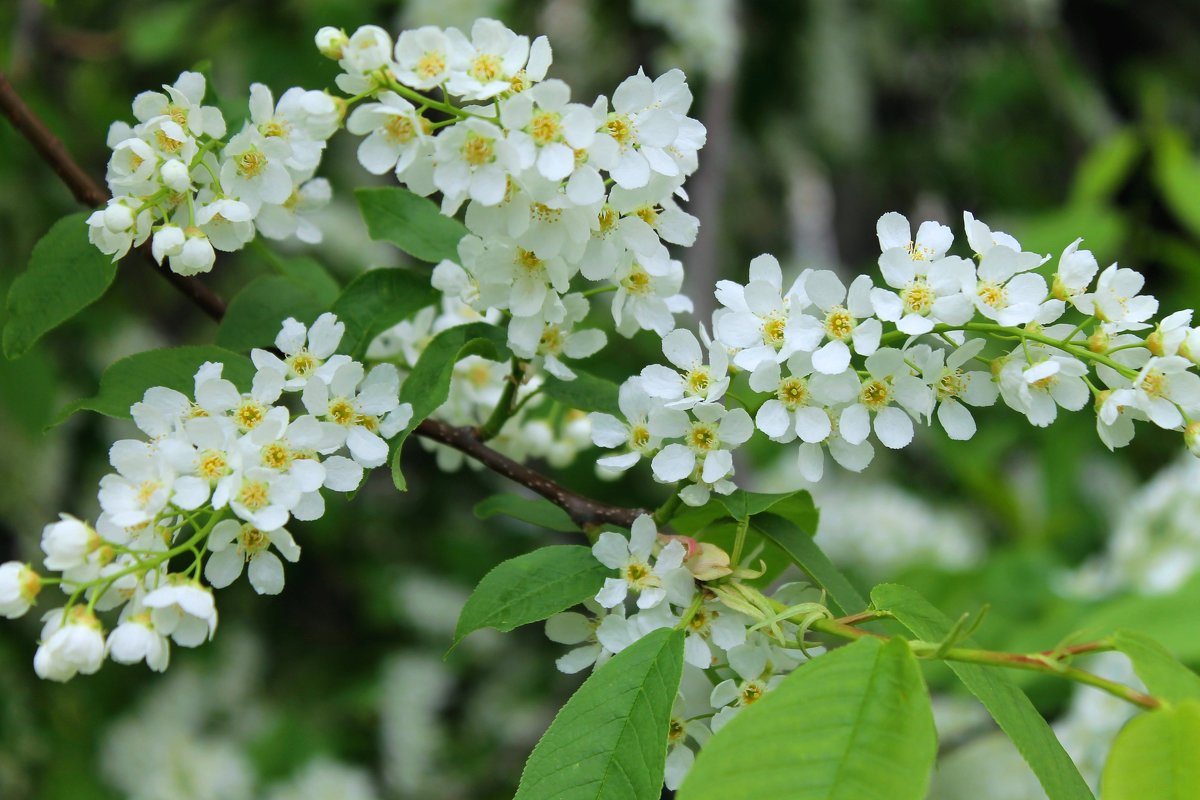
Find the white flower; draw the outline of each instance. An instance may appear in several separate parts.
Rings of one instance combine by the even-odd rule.
[[[780,365],[773,360],[762,361],[750,376],[750,386],[755,391],[774,395],[760,406],[755,418],[756,427],[775,441],[789,442],[798,437],[804,442],[817,443],[825,441],[832,431],[831,421],[825,407],[836,404],[846,394],[837,390],[838,385],[846,382],[819,375],[813,376],[812,357],[806,353],[795,353],[787,361],[789,376],[783,377]]]
[[[169,576],[167,584],[151,591],[142,599],[143,605],[151,610],[152,623],[156,631],[171,638],[182,647],[195,647],[212,638],[217,625],[218,616],[211,590],[195,582],[188,581],[181,576]]]
[[[100,545],[99,536],[89,525],[63,512],[60,516],[60,521],[46,525],[42,533],[41,547],[45,554],[44,562],[47,569],[55,571],[64,571],[80,566],[86,561],[88,554]]]
[[[335,81],[339,88],[348,94],[355,95],[368,91],[375,86],[374,79],[367,77],[369,73],[390,66],[393,46],[390,35],[380,27],[372,25],[365,25],[358,28],[340,48],[337,46],[341,43],[336,35],[328,36],[326,53],[340,49],[339,65],[345,72],[337,77]],[[322,40],[318,37],[318,48]]]
[[[373,174],[381,175],[393,170],[397,175],[403,174],[420,153],[429,133],[429,123],[409,101],[392,92],[384,91],[377,95],[379,102],[362,105],[355,109],[347,120],[346,127],[350,133],[366,137],[359,145],[358,158],[363,167]]]
[[[123,196],[111,198],[105,208],[93,212],[86,221],[89,227],[89,241],[102,252],[113,257],[113,261],[119,260],[135,245],[141,245],[151,235],[152,215],[148,209],[138,212],[141,202],[136,198]]]
[[[823,338],[829,340],[812,354],[812,363],[815,371],[835,376],[848,369],[851,354],[846,342],[851,342],[858,355],[869,356],[878,348],[882,330],[881,322],[873,317],[873,308],[870,300],[871,280],[867,275],[860,275],[852,282],[849,292],[835,273],[828,270],[817,270],[806,274],[803,288],[808,297],[825,315],[821,323]]]
[[[251,351],[251,359],[259,371],[269,370],[278,373],[283,380],[283,390],[288,391],[302,390],[312,376],[322,376],[327,379],[332,377],[332,370],[322,368],[338,348],[345,331],[345,324],[337,319],[336,315],[328,312],[319,315],[310,328],[293,318],[284,319],[282,327],[274,342],[275,346],[283,355],[282,359],[267,350],[255,349]],[[344,362],[331,362],[335,369]]]
[[[732,450],[747,441],[753,433],[754,425],[747,412],[741,408],[729,410],[718,404],[700,403],[691,409],[694,420],[683,434],[684,444],[675,443],[668,445],[654,457],[652,464],[654,475],[660,482],[671,483],[686,479],[700,466],[699,479],[708,484],[716,483],[733,472]]]
[[[671,151],[679,142],[681,132],[685,130],[684,119],[692,98],[681,70],[671,70],[652,82],[639,68],[638,73],[627,78],[617,87],[612,99],[613,110],[592,147],[592,157],[601,166],[607,169],[618,186],[629,189],[645,187],[654,173],[672,178],[681,174],[682,169]]]
[[[595,599],[602,607],[611,608],[622,603],[630,590],[638,594],[637,604],[640,609],[654,608],[666,600],[677,605],[687,605],[695,589],[691,573],[682,565],[687,549],[677,541],[672,541],[662,548],[651,567],[650,560],[657,541],[657,528],[651,516],[642,514],[633,522],[629,539],[614,532],[602,532],[591,551],[604,566],[620,571],[620,578],[608,578]]]
[[[9,619],[13,619],[23,616],[34,602],[41,588],[41,579],[27,564],[11,561],[0,565],[0,614]]]
[[[688,624],[684,650],[684,657],[686,662],[701,669],[708,669],[716,664],[718,660],[711,648],[715,646],[720,651],[728,651],[745,643],[750,620],[743,615],[731,610],[718,601],[711,600],[702,604]]]
[[[536,152],[533,161],[538,173],[547,180],[556,182],[569,178],[575,170],[577,162],[576,152],[588,149],[596,135],[590,107],[569,103],[570,89],[563,81],[551,80],[537,85],[506,100],[501,106],[501,115],[507,130],[518,133],[522,146],[531,148]],[[589,197],[591,202],[598,200],[604,191],[601,183],[600,194]]]
[[[594,616],[588,616],[575,612],[563,612],[546,619],[545,632],[548,639],[557,643],[575,646],[556,660],[557,669],[567,674],[575,674],[593,665],[600,666],[613,654],[598,641],[597,629],[607,615],[612,614],[624,619],[625,613],[624,604],[619,604],[611,609],[605,609],[593,600],[589,599],[583,603]]]
[[[622,471],[630,468],[641,459],[657,451],[664,434],[671,437],[681,436],[687,428],[687,414],[682,411],[665,408],[661,400],[651,397],[645,390],[639,377],[627,379],[620,387],[618,401],[624,422],[608,414],[596,412],[589,415],[592,425],[591,438],[597,446],[608,448],[627,447],[629,452],[600,458],[597,463],[603,468]]]
[[[501,129],[490,123],[477,118],[470,118],[455,124],[436,137],[435,159],[432,179],[434,184],[444,195],[442,209],[444,214],[453,214],[464,199],[468,198],[485,206],[493,206],[504,200],[510,175],[518,172],[520,168],[516,150]]]
[[[783,292],[781,267],[773,255],[763,254],[752,260],[749,269],[749,282],[744,286],[728,281],[718,281],[715,296],[728,311],[714,315],[716,338],[726,346],[741,350],[734,357],[734,363],[744,369],[753,370],[764,360],[785,361],[794,351],[813,351],[821,340],[822,335],[818,321],[801,313],[809,301],[803,290],[805,274],[787,291]]]
[[[988,249],[979,265],[978,274],[963,274],[962,291],[974,301],[977,310],[986,317],[1004,326],[1024,325],[1038,318],[1048,294],[1045,279],[1036,273],[1022,272],[1027,268],[1020,252],[1002,244],[998,244]],[[1063,306],[1062,301],[1052,300],[1048,302]]]
[[[677,699],[676,710],[673,714],[668,727],[668,751],[664,771],[664,785],[667,789],[676,790],[682,783],[695,760],[695,752],[686,742],[690,738],[697,748],[702,747],[711,735],[711,731],[704,721],[695,719],[687,720],[679,713],[679,703]]]
[[[509,344],[514,353],[525,358],[540,357],[541,361],[534,363],[561,380],[572,380],[577,376],[562,360],[563,358],[578,359],[593,355],[605,346],[607,339],[603,332],[597,329],[571,330],[574,326],[585,318],[590,308],[588,300],[580,294],[576,293],[561,298],[565,315],[559,322],[543,322],[541,317],[514,317],[509,325],[508,338]]]
[[[1087,403],[1090,393],[1084,377],[1087,373],[1087,366],[1073,357],[1039,346],[1029,345],[1031,362],[1026,362],[1022,348],[1014,351],[1002,368],[999,377],[999,386],[1002,397],[1009,406],[1027,416],[1031,424],[1040,427],[1048,426],[1057,417],[1057,406],[1073,411],[1081,410]]]
[[[711,722],[714,733],[726,724],[738,711],[754,703],[783,679],[783,674],[795,664],[778,648],[770,647],[759,634],[754,640],[733,648],[728,653],[729,666],[740,679],[728,678],[716,685],[710,695],[710,704],[717,711]]]
[[[140,195],[152,194],[155,189],[155,180],[161,158],[152,146],[141,138],[132,137],[122,141],[115,146],[109,161],[106,177],[107,184],[114,190],[118,188],[131,194]],[[167,163],[181,163],[175,159]]]
[[[526,64],[530,51],[529,38],[515,34],[498,20],[482,18],[473,23],[470,42],[459,30],[451,28],[446,33],[450,49],[451,74],[447,83],[447,90],[452,94],[471,100],[486,100],[511,89],[512,81]]]
[[[362,364],[352,361],[343,364],[333,373],[328,384],[322,380],[311,380],[305,386],[302,398],[308,412],[337,424],[343,432],[345,443],[355,461],[368,469],[382,465],[389,454],[386,439],[398,433],[408,422],[412,414],[411,404],[399,404],[399,373],[393,365],[381,364],[374,367],[364,380]],[[261,526],[265,530],[271,530],[278,526]]]
[[[1143,274],[1128,268],[1120,268],[1114,263],[1101,272],[1094,292],[1077,295],[1074,299],[1075,308],[1086,314],[1093,315],[1104,323],[1104,330],[1109,333],[1144,329],[1150,327],[1146,322],[1158,311],[1158,300],[1152,296],[1138,294],[1144,286],[1145,280]]]
[[[560,321],[566,310],[555,305],[559,295],[569,290],[571,272],[566,262],[560,257],[541,258],[532,251],[519,246],[510,239],[498,239],[490,242],[479,255],[473,267],[480,286],[481,302],[491,307],[506,308],[516,317],[536,317],[539,321]],[[555,319],[545,320],[548,306],[560,312]]]
[[[332,196],[331,186],[325,178],[316,178],[302,183],[283,204],[277,205],[266,204],[261,207],[255,221],[256,230],[271,239],[285,239],[292,236],[307,244],[316,244],[322,241],[323,235],[319,227],[310,218],[328,205]]]
[[[396,78],[402,83],[418,90],[430,90],[446,82],[450,76],[450,43],[445,32],[436,26],[424,26],[401,32],[395,46]]]
[[[956,257],[946,257],[945,253],[953,240],[949,228],[933,222],[922,223],[915,241],[909,241],[910,229],[906,218],[894,212],[889,212],[881,217],[877,224],[877,232],[883,252],[878,262],[885,282],[896,291],[873,287],[870,292],[871,305],[879,319],[896,323],[896,328],[911,335],[927,333],[938,323],[961,325],[970,319],[974,312],[970,298],[962,294],[962,287],[975,273],[970,261]]]
[[[919,227],[916,239],[912,238],[910,224],[906,217],[896,212],[888,212],[881,216],[877,222],[876,228],[881,250],[879,265],[886,276],[891,269],[904,268],[903,261],[918,262],[933,262],[943,258],[953,241],[953,234],[949,227],[933,221],[925,221]]]
[[[268,549],[272,545],[290,562],[297,562],[301,551],[291,534],[284,528],[264,532],[250,524],[225,519],[215,526],[208,540],[208,549],[213,552],[205,567],[205,577],[214,588],[223,588],[234,582],[241,574],[248,560],[249,580],[257,593],[272,595],[281,593],[285,581],[283,565],[279,558]]]
[[[40,678],[63,683],[78,674],[93,674],[102,666],[105,650],[105,639],[99,622],[88,610],[77,606],[67,613],[65,622],[63,609],[56,609],[46,614],[40,645],[35,653],[34,662],[35,671]]]
[[[969,211],[964,211],[964,226],[968,243],[978,256],[986,256],[994,246],[1004,246],[1018,254],[1016,271],[1023,272],[1037,267],[1049,260],[1049,255],[1041,256],[1037,254],[1023,251],[1019,242],[1009,234],[998,231],[992,231],[985,223],[975,218]]]
[[[1193,331],[1190,326],[1193,314],[1192,309],[1184,309],[1173,313],[1164,318],[1155,326],[1155,330],[1146,338],[1146,346],[1154,356],[1170,356],[1179,355],[1187,357],[1189,352],[1186,346],[1187,342]]]
[[[152,671],[164,672],[170,663],[170,641],[156,629],[150,612],[142,612],[129,615],[110,633],[107,643],[108,656],[115,662],[122,664],[135,664],[143,660]]]
[[[214,492],[212,501],[214,509],[227,506],[241,519],[251,523],[261,530],[274,530],[286,524],[293,511],[300,502],[302,491],[296,479],[287,474],[280,474],[274,470],[261,467],[254,467],[247,470],[234,472],[227,481],[222,481]]]
[[[668,273],[658,275],[650,273],[632,252],[625,252],[613,278],[618,287],[613,297],[612,312],[618,332],[629,337],[638,329],[651,330],[663,337],[675,327],[674,313],[692,310],[690,301],[677,294],[683,282],[683,268],[681,262],[670,260]]]
[[[123,440],[115,443],[110,450],[110,463],[119,472],[104,476],[100,482],[99,500],[101,506],[118,526],[129,527],[152,521],[172,498],[175,474],[149,443],[132,440]],[[204,498],[198,498],[193,505],[190,498],[174,498],[175,502],[190,509],[198,507]]]
[[[211,271],[216,258],[213,244],[201,229],[190,227],[184,231],[185,237],[177,252],[169,253],[169,267],[172,272],[185,276],[190,276]]]
[[[229,198],[215,197],[207,202],[202,203],[196,208],[195,222],[209,238],[215,248],[227,252],[237,251],[254,237],[254,226],[252,221],[255,215],[246,203]],[[283,200],[288,196],[285,192]]]
[[[1090,284],[1099,269],[1097,261],[1091,251],[1078,249],[1083,239],[1079,238],[1065,248],[1059,260],[1058,267],[1052,279],[1052,293],[1055,298],[1076,304],[1076,300]]]
[[[163,85],[166,94],[155,92],[143,92],[133,100],[133,113],[140,122],[148,122],[157,117],[166,116],[193,136],[206,135],[216,139],[224,138],[226,131],[225,122],[219,110],[213,106],[203,106],[202,101],[206,91],[206,79],[200,72],[182,72],[173,86]]]
[[[1114,391],[1110,399],[1114,406],[1128,405],[1140,409],[1155,425],[1170,430],[1183,428],[1185,419],[1181,410],[1192,413],[1200,408],[1200,376],[1190,371],[1191,363],[1185,358],[1178,356],[1155,357],[1149,359],[1139,372],[1130,389],[1121,389]],[[1106,420],[1111,424],[1114,413],[1105,414]]]
[[[247,206],[253,216],[263,204],[281,204],[288,200],[294,189],[293,179],[286,166],[291,150],[288,144],[277,137],[265,137],[255,128],[248,127],[231,139],[226,146],[223,153],[225,159],[221,167],[221,184],[224,189]]]
[[[667,400],[667,408],[687,409],[701,402],[713,403],[719,401],[729,386],[727,354],[723,346],[713,347],[701,328],[709,350],[709,364],[705,363],[704,354],[699,341],[689,330],[679,328],[663,337],[662,350],[667,359],[682,372],[678,372],[662,365],[650,365],[641,370],[642,386],[649,395]]]
[[[981,338],[972,340],[948,354],[943,349],[933,349],[923,345],[909,351],[910,358],[920,367],[923,379],[933,388],[937,418],[949,437],[956,440],[968,440],[975,434],[977,428],[974,418],[964,404],[975,406],[989,406],[995,403],[999,391],[989,372],[963,370],[964,365],[982,351],[987,341]]]
[[[326,140],[337,130],[339,119],[338,107],[331,97],[324,92],[303,90],[300,86],[287,89],[276,106],[269,88],[262,84],[251,84],[249,103],[251,122],[263,138],[274,146],[281,144],[287,146],[277,148],[287,167],[302,172],[314,170],[319,164]]]
[[[933,391],[923,382],[912,375],[901,351],[889,347],[874,352],[866,361],[868,376],[862,380],[857,400],[842,411],[838,425],[839,434],[850,444],[857,444],[865,440],[871,429],[870,414],[874,414],[874,431],[880,442],[891,449],[903,448],[913,440],[914,430],[910,413],[918,417],[929,414],[932,410]]]

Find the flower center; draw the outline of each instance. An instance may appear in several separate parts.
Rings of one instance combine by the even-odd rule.
[[[905,249],[909,254],[912,261],[926,261],[932,254],[932,250],[910,241],[909,243],[905,245]]]
[[[656,226],[659,214],[658,209],[652,205],[644,205],[635,210],[634,214],[652,227]]]
[[[161,481],[155,480],[147,480],[140,485],[136,496],[136,501],[138,505],[143,506],[147,505],[156,493],[163,485]]]
[[[965,375],[962,370],[958,369],[944,371],[936,385],[936,389],[939,400],[961,396],[965,391],[967,386],[967,380]]]
[[[501,59],[497,55],[484,53],[477,56],[468,71],[469,75],[482,83],[490,82],[497,80],[501,73],[502,65]]]
[[[911,283],[900,292],[900,296],[904,308],[907,312],[922,315],[928,314],[932,307],[936,295],[924,280],[916,280]]]
[[[870,410],[877,411],[888,405],[891,395],[891,388],[884,380],[874,379],[864,384],[860,393],[860,402]]]
[[[685,736],[685,726],[682,720],[673,717],[669,722],[668,737],[669,742],[677,743],[683,740]]]
[[[288,136],[290,128],[286,121],[281,121],[277,119],[273,119],[259,127],[260,132],[265,137],[273,137],[284,138]]]
[[[328,415],[335,423],[345,426],[353,424],[357,415],[353,406],[347,399],[341,398],[331,403],[328,410]]]
[[[609,204],[604,204],[598,214],[598,218],[599,232],[601,236],[605,236],[614,229],[617,224],[619,218],[617,213]]]
[[[268,504],[269,496],[269,486],[263,481],[245,481],[239,491],[238,498],[241,505],[252,512],[258,511]]]
[[[711,425],[701,423],[697,423],[690,429],[687,439],[690,446],[695,450],[708,452],[719,448],[720,442],[717,432]]]
[[[770,315],[764,322],[762,328],[762,337],[764,344],[769,345],[777,349],[781,348],[785,341],[787,322],[785,318],[779,315]]]
[[[632,122],[627,115],[614,113],[609,116],[606,126],[609,135],[623,148],[633,143],[634,137]]]
[[[182,148],[183,142],[172,138],[166,134],[163,130],[160,129],[155,131],[155,140],[159,149],[168,153],[178,153]]]
[[[625,277],[621,279],[621,285],[628,293],[636,295],[643,295],[649,293],[651,288],[651,279],[649,275],[640,265],[635,263],[632,266],[630,273]]]
[[[1006,288],[991,282],[987,282],[980,285],[978,289],[978,296],[983,303],[992,308],[998,310],[1007,307],[1008,303]]]
[[[540,274],[544,267],[544,261],[536,256],[532,251],[517,247],[516,265],[528,274],[532,276]]]
[[[651,436],[649,430],[644,426],[635,426],[631,429],[629,438],[631,446],[635,449],[640,450],[644,448],[649,444]]]
[[[301,350],[288,358],[286,362],[290,369],[299,377],[306,377],[318,366],[318,360],[306,350]]]
[[[385,138],[395,144],[405,144],[411,141],[416,135],[416,129],[412,122],[409,118],[398,115],[391,115],[383,127]]]
[[[552,112],[541,110],[533,115],[530,122],[529,131],[536,144],[543,146],[558,140],[561,135],[561,127],[559,114]]]
[[[421,56],[416,65],[415,71],[419,76],[425,79],[432,79],[442,74],[445,70],[446,66],[446,62],[444,54],[440,51],[428,51]]]
[[[474,131],[468,131],[466,138],[462,147],[462,155],[468,165],[478,167],[493,161],[495,157],[493,139],[479,134]]]
[[[856,320],[846,309],[840,306],[836,306],[827,313],[824,325],[826,332],[831,339],[844,340],[850,338],[856,325]]]
[[[686,380],[689,391],[693,394],[702,395],[708,392],[710,381],[710,377],[708,367],[700,367],[688,372]]]
[[[777,388],[776,397],[788,410],[794,410],[807,404],[809,392],[806,382],[801,378],[793,376],[782,380]]]
[[[199,476],[212,480],[219,478],[226,474],[228,470],[227,460],[222,452],[210,449],[202,452],[198,458],[197,472]]]
[[[564,338],[560,328],[556,325],[547,325],[542,334],[539,343],[539,352],[546,354],[558,354],[562,349],[564,342]]]
[[[269,544],[269,540],[266,534],[249,523],[243,525],[239,536],[241,548],[248,554],[253,554],[265,549]]]
[[[268,161],[266,156],[256,148],[251,148],[239,156],[237,162],[237,170],[240,175],[246,178],[253,178],[258,176],[263,172],[267,165]]]
[[[167,115],[176,123],[182,127],[186,128],[188,123],[188,110],[173,103],[167,105],[165,110]]]
[[[1165,397],[1167,393],[1167,380],[1163,373],[1157,370],[1151,369],[1146,372],[1141,381],[1141,388],[1149,398]]]
[[[562,215],[562,209],[550,207],[542,203],[534,203],[531,207],[531,211],[535,219],[541,222],[552,224],[558,222]]]
[[[262,461],[264,465],[270,468],[278,470],[286,470],[290,465],[293,457],[291,451],[285,446],[277,442],[266,445],[262,450],[261,455]]]
[[[236,423],[242,430],[250,430],[257,426],[263,419],[265,415],[265,411],[262,405],[256,401],[252,400],[245,401],[234,411],[233,416]]]
[[[623,576],[627,583],[638,590],[655,587],[659,585],[660,581],[647,564],[637,561],[632,561],[624,567]]]
[[[752,704],[762,697],[765,692],[765,686],[757,681],[748,681],[742,688],[740,695],[740,703],[744,706]]]

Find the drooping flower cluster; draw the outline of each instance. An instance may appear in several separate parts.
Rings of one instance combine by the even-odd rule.
[[[250,87],[249,116],[241,131],[228,137],[226,122],[218,107],[203,104],[207,86],[203,74],[186,71],[162,92],[144,92],[135,98],[132,109],[137,124],[113,123],[107,139],[112,152],[106,177],[112,200],[88,218],[90,241],[116,261],[149,238],[154,258],[181,276],[210,271],[215,261],[215,251],[238,251],[258,233],[273,239],[296,237],[309,244],[321,241],[321,233],[307,216],[326,205],[332,194],[327,180],[314,177],[327,141],[340,125],[345,106],[325,92],[290,88],[276,102],[269,88],[257,83]]]
[[[600,664],[654,630],[682,626],[686,632],[684,649],[685,671],[670,723],[665,779],[666,788],[676,789],[694,760],[696,750],[737,713],[760,698],[819,648],[804,648],[799,638],[807,614],[826,615],[806,584],[784,584],[768,597],[738,579],[760,574],[731,563],[729,554],[712,544],[685,537],[660,534],[651,516],[642,514],[633,524],[629,538],[614,532],[602,532],[592,550],[598,561],[617,572],[586,605],[587,614],[567,610],[546,620],[546,635],[553,641],[573,647],[556,662],[561,672],[574,673]]]
[[[662,483],[688,482],[680,494],[689,505],[703,504],[711,491],[732,492],[733,451],[756,429],[778,444],[797,442],[797,468],[807,480],[821,479],[825,450],[844,468],[860,472],[874,457],[872,437],[887,448],[902,448],[914,439],[914,423],[938,423],[952,439],[969,440],[977,430],[971,408],[992,405],[998,397],[1039,427],[1051,424],[1060,408],[1077,412],[1093,401],[1100,439],[1112,449],[1132,441],[1135,420],[1183,432],[1188,447],[1200,453],[1200,328],[1190,328],[1191,310],[1180,311],[1152,324],[1158,301],[1140,293],[1144,278],[1133,270],[1114,265],[1101,272],[1094,256],[1076,241],[1065,249],[1049,282],[1037,271],[1050,257],[1025,252],[1012,236],[989,228],[967,212],[963,216],[972,259],[947,254],[954,240],[948,227],[925,221],[913,239],[908,221],[896,212],[883,215],[878,222],[883,287],[861,274],[847,287],[833,271],[807,269],[787,288],[778,261],[767,255],[753,260],[748,283],[718,282],[716,295],[722,306],[712,317],[713,338],[677,329],[663,338],[663,352],[672,366],[651,365],[621,387],[623,421],[604,414],[593,415],[595,443],[625,452],[600,459],[602,469],[627,469],[643,457],[651,457],[654,477]],[[747,402],[730,390],[733,384],[755,396]],[[1072,308],[1082,319],[1058,322]],[[730,384],[737,371],[749,376],[744,383]],[[729,396],[746,408],[726,406]]]
[[[57,583],[68,597],[65,606],[48,611],[34,665],[39,676],[60,681],[97,671],[106,656],[122,664],[144,661],[155,671],[167,668],[171,643],[192,648],[211,638],[218,622],[212,589],[230,585],[245,571],[259,594],[278,594],[284,587],[283,559],[295,562],[301,550],[286,527],[290,520],[317,520],[326,510],[322,489],[349,493],[359,487],[365,470],[385,463],[389,439],[408,424],[412,406],[399,403],[400,376],[395,366],[383,364],[366,371],[361,363],[336,352],[345,328],[332,314],[324,314],[309,328],[288,318],[274,344],[282,357],[266,350],[252,351],[256,370],[250,391],[243,391],[224,374],[223,363],[204,363],[196,373],[192,397],[165,387],[150,388],[130,412],[146,439],[118,440],[109,451],[113,472],[100,479],[99,500],[102,511],[94,526],[67,515],[45,527],[42,539],[45,570],[61,575],[41,576],[28,565],[12,562],[0,566],[0,611],[11,618],[25,614],[45,584]],[[116,626],[107,634],[95,612],[120,610]]]
[[[531,42],[494,20],[477,20],[469,37],[458,29],[427,27],[403,32],[395,41],[381,28],[365,25],[351,34],[325,28],[316,36],[319,48],[343,67],[337,84],[349,94],[373,99],[353,111],[346,122],[349,132],[363,137],[357,153],[364,168],[376,174],[392,173],[418,195],[440,192],[442,212],[452,216],[463,206],[470,235],[459,244],[459,263],[444,261],[435,271],[434,286],[481,312],[498,309],[508,312],[509,345],[519,357],[542,361],[551,373],[570,380],[573,374],[563,361],[591,355],[605,345],[603,332],[573,330],[588,314],[590,291],[614,291],[612,310],[617,330],[627,336],[642,328],[665,334],[674,327],[674,314],[691,308],[680,292],[683,265],[672,259],[665,244],[691,245],[698,222],[675,204],[685,178],[695,170],[705,128],[687,115],[692,98],[682,73],[676,69],[652,80],[639,71],[616,88],[611,101],[602,95],[589,104],[572,102],[570,88],[560,80],[546,79],[552,52],[544,36]],[[604,283],[588,292],[577,289],[579,279]],[[444,101],[428,96],[439,88]]]

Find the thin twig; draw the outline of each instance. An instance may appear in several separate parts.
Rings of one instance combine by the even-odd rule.
[[[458,427],[427,418],[414,431],[415,435],[445,444],[471,457],[484,466],[530,489],[563,509],[576,524],[585,529],[608,523],[628,528],[643,510],[605,504],[569,490],[542,474],[486,446],[476,428],[468,426]],[[0,111],[54,170],[80,203],[94,207],[106,203],[110,195],[89,176],[23,100],[4,75],[0,72]],[[226,309],[225,301],[202,283],[159,268],[146,248],[141,249],[158,274],[169,281],[214,320],[222,320]]]

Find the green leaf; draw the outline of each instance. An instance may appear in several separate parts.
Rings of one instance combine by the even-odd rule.
[[[732,518],[737,520],[768,512],[775,514],[793,523],[810,537],[815,533],[818,521],[818,515],[810,494],[806,491],[773,494],[748,492],[737,490],[727,496],[716,495],[714,499],[727,510]]]
[[[475,516],[482,521],[497,515],[508,516],[544,528],[561,532],[574,532],[580,530],[562,508],[541,497],[528,497],[512,494],[501,494],[491,496],[477,504],[474,509]]]
[[[790,800],[861,800],[865,798],[923,800],[938,747],[929,698],[918,664],[904,641],[896,638],[885,643],[867,637],[801,665],[769,693],[734,717],[703,747],[678,794],[679,800],[727,800],[731,798],[786,798]]]
[[[1194,236],[1200,236],[1200,161],[1195,158],[1185,137],[1179,130],[1165,129],[1157,138],[1154,144],[1153,175],[1165,204],[1183,226]]]
[[[1038,778],[1050,800],[1090,800],[1093,796],[1078,770],[1047,723],[1026,695],[997,668],[956,662],[946,663],[972,694],[980,700],[1001,728],[1009,737]],[[953,623],[913,590],[896,584],[880,584],[872,590],[872,602],[878,609],[888,611],[917,637],[925,641],[940,641],[950,632]],[[963,641],[963,646],[974,646],[971,639]]]
[[[191,398],[194,388],[194,374],[204,362],[222,362],[225,366],[223,375],[244,391],[249,389],[255,370],[248,357],[217,346],[184,346],[142,352],[115,362],[102,374],[99,389],[95,395],[75,401],[61,411],[53,424],[59,424],[78,410],[92,410],[110,417],[130,419],[130,406],[142,400],[145,390],[156,385],[178,390]]]
[[[334,302],[341,290],[340,284],[321,263],[313,258],[305,256],[275,259],[274,265],[284,276],[308,288],[310,292],[328,306]]]
[[[597,669],[563,707],[526,762],[515,800],[657,800],[661,795],[671,712],[682,672],[684,633],[677,630],[660,629],[647,635]]]
[[[566,406],[580,410],[606,413],[618,417],[622,416],[618,404],[618,385],[608,380],[590,374],[584,371],[573,367],[576,376],[575,380],[567,381],[548,375],[541,389],[545,394]]]
[[[1119,190],[1134,169],[1144,150],[1140,136],[1136,131],[1128,128],[1112,134],[1086,154],[1078,166],[1072,188],[1072,204],[1091,205],[1108,202]]]
[[[816,544],[812,537],[789,520],[768,513],[755,516],[752,520],[752,526],[781,548],[793,562],[811,577],[813,581],[827,592],[829,607],[840,616],[862,611],[867,605],[866,601],[853,586],[829,560]]]
[[[355,193],[371,239],[389,241],[414,258],[435,264],[444,259],[458,261],[457,244],[468,232],[463,224],[453,218],[442,215],[437,205],[432,201],[399,187],[357,189]]]
[[[334,302],[331,309],[345,325],[346,330],[339,350],[359,359],[377,335],[437,301],[438,294],[430,285],[428,276],[410,270],[391,268],[371,269],[360,275],[347,286]]]
[[[1112,637],[1116,648],[1130,658],[1136,672],[1152,695],[1169,703],[1178,703],[1187,700],[1200,700],[1200,676],[1182,664],[1161,644],[1148,636],[1136,631],[1119,631]]]
[[[456,626],[455,639],[456,644],[470,633],[483,628],[494,628],[501,631],[510,631],[519,626],[542,620],[595,596],[613,571],[597,561],[589,547],[577,545],[558,545],[544,547],[501,563],[484,576],[464,606]]]
[[[446,329],[433,338],[428,344],[401,387],[400,401],[412,403],[413,415],[408,427],[393,439],[390,461],[394,483],[403,492],[408,488],[400,466],[400,455],[407,436],[424,420],[447,400],[453,371],[458,361],[470,355],[477,355],[494,361],[505,361],[512,357],[507,345],[506,331],[496,326],[481,321]]]
[[[87,211],[59,219],[35,245],[27,269],[12,282],[7,298],[7,319],[2,335],[4,355],[9,359],[18,358],[46,333],[72,318],[103,295],[115,278],[117,265],[88,241]]]
[[[329,306],[329,301],[321,298],[307,286],[291,278],[282,276],[263,276],[252,281],[233,297],[218,330],[216,342],[219,346],[238,351],[246,351],[256,347],[271,347],[285,319],[292,317],[307,325],[312,323]]]
[[[1173,708],[1154,711],[1135,717],[1118,733],[1103,772],[1101,787],[1104,800],[1195,800],[1200,785],[1200,701],[1189,700]]]

